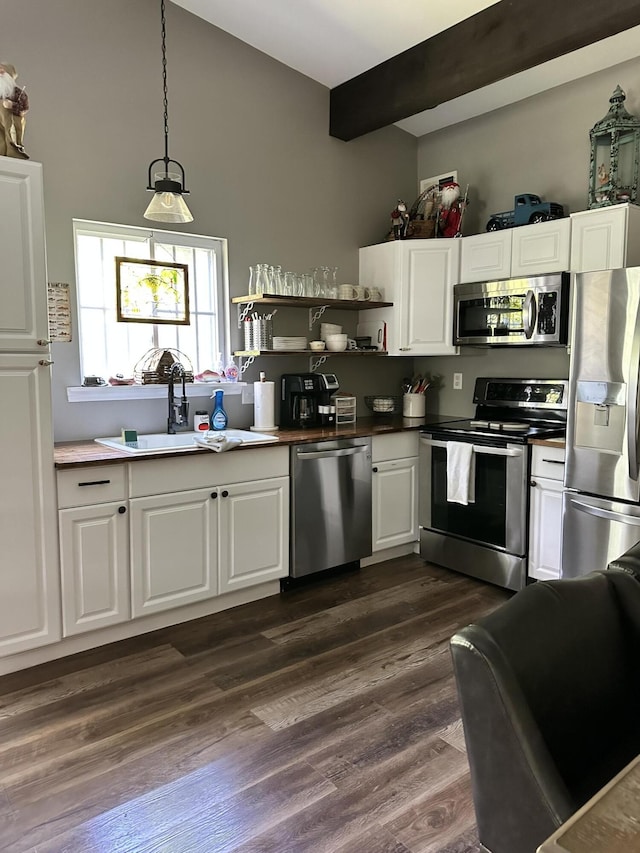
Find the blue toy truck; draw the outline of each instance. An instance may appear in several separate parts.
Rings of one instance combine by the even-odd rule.
[[[564,209],[562,205],[552,202],[543,202],[537,194],[523,193],[515,196],[513,210],[492,214],[486,226],[486,231],[494,231],[512,227],[560,218],[564,216]]]

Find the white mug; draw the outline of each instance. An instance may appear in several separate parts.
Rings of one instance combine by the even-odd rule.
[[[362,301],[369,301],[371,298],[371,294],[370,289],[362,285],[353,286],[356,293],[356,299]]]
[[[342,284],[339,288],[339,299],[346,299],[355,300],[359,297],[357,295],[358,291],[356,286],[348,284]]]
[[[373,287],[369,289],[370,294],[370,298],[369,296],[370,301],[384,301],[384,292],[383,288],[377,287]]]

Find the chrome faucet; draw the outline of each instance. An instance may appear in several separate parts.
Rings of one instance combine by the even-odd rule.
[[[187,400],[185,383],[186,381],[186,373],[184,368],[179,362],[175,362],[169,370],[168,381],[168,424],[167,428],[168,434],[174,434],[178,431],[188,430],[189,426],[189,404]],[[175,397],[175,391],[174,384],[176,376],[182,378],[182,394],[179,400]]]

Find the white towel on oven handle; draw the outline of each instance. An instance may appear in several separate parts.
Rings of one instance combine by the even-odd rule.
[[[446,442],[447,462],[447,501],[467,505],[475,502],[475,456],[473,444],[465,442]]]

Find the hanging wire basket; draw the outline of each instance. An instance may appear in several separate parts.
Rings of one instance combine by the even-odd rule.
[[[194,382],[193,365],[187,355],[176,349],[168,348],[151,348],[138,361],[134,367],[133,375],[136,384],[169,384],[169,374],[174,364],[179,364],[185,369],[185,382]]]

